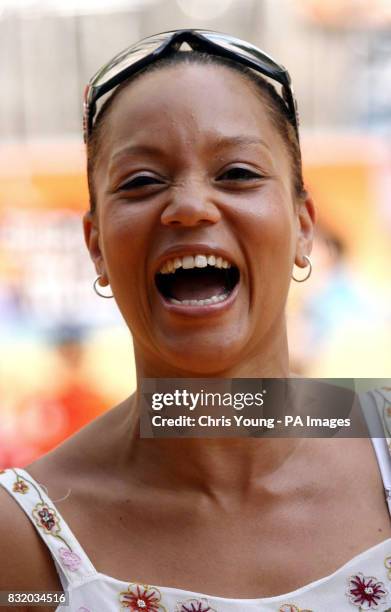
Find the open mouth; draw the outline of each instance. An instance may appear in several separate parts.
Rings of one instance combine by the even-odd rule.
[[[164,299],[173,304],[187,306],[204,306],[225,301],[230,295],[239,281],[240,273],[237,267],[220,256],[199,254],[194,256],[188,255],[167,260],[155,276],[155,283],[158,290]]]

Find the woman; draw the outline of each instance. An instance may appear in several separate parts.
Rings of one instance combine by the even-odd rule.
[[[133,337],[138,383],[144,378],[282,378],[290,376],[284,309],[293,266],[305,267],[310,253],[315,213],[313,203],[303,188],[296,116],[287,72],[260,51],[242,41],[207,32],[181,31],[152,37],[127,51],[95,76],[86,95],[86,132],[91,209],[84,219],[85,239],[102,287],[109,284]],[[385,609],[391,606],[389,517],[378,465],[369,439],[262,438],[212,439],[141,439],[139,433],[140,390],[50,453],[23,470],[7,470],[1,477],[1,516],[2,566],[0,590],[68,591],[71,610],[216,611],[240,610],[309,611]],[[282,84],[284,101],[259,73]],[[111,94],[95,117],[98,94]],[[187,42],[191,49],[181,51],[180,43]]]

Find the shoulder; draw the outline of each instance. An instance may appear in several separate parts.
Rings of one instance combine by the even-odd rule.
[[[115,444],[115,431],[122,428],[123,421],[126,416],[126,407],[121,404],[93,421],[58,447],[24,468],[37,483],[46,486],[51,500],[61,500],[67,497],[68,491],[72,491],[71,500],[62,504],[61,509],[67,510],[71,524],[77,523],[77,516],[79,512],[79,497],[84,499],[86,491],[90,490],[97,478],[97,473],[101,474],[100,468],[108,463]],[[62,589],[53,559],[48,549],[31,520],[13,497],[0,485],[0,534],[2,565],[0,576],[0,590],[32,590],[53,591]],[[84,495],[79,495],[80,490]]]
[[[0,534],[2,565],[0,576],[0,591],[5,590],[25,591],[38,590],[61,590],[55,566],[49,551],[40,537],[31,521],[8,492],[0,485]]]

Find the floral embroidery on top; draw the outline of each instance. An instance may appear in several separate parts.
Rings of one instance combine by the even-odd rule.
[[[388,592],[383,583],[379,581],[374,577],[365,576],[361,573],[359,573],[350,577],[346,594],[349,598],[350,603],[360,608],[360,610],[369,610],[378,608],[379,604],[384,603],[388,594]]]
[[[385,559],[384,564],[386,568],[387,569],[389,570],[387,574],[388,577],[391,581],[391,556],[390,556]]]
[[[206,598],[196,599],[198,598],[190,598],[183,602],[177,602],[174,612],[219,612],[214,608],[212,608]]]
[[[13,491],[18,493],[25,494],[29,489],[29,487],[25,481],[19,477],[15,482],[13,486]]]
[[[78,555],[64,547],[59,548],[59,553],[64,565],[71,571],[76,571],[81,565],[82,561]]]
[[[32,512],[36,523],[39,527],[43,528],[45,532],[54,535],[58,534],[60,531],[59,521],[56,513],[54,509],[50,508],[47,504],[40,502],[36,504]]]
[[[279,608],[279,612],[312,612],[312,610],[306,609],[302,609],[293,604],[284,604]]]
[[[148,585],[130,584],[128,590],[120,593],[120,603],[123,608],[128,608],[132,611],[143,612],[166,612],[166,608],[160,603],[161,597],[160,591],[156,588]]]
[[[71,571],[76,571],[82,563],[80,557],[73,552],[71,547],[64,537],[60,534],[61,530],[60,521],[56,511],[45,502],[39,489],[34,482],[27,478],[23,478],[17,473],[15,469],[11,469],[15,475],[16,479],[13,485],[13,491],[24,494],[32,488],[35,490],[40,501],[35,505],[32,511],[32,515],[35,523],[40,528],[47,534],[52,536],[61,541],[66,547],[61,547],[58,552],[61,561],[64,567]]]

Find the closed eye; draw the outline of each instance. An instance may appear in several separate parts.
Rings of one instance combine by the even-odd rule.
[[[135,189],[139,189],[145,187],[159,185],[165,184],[164,183],[163,179],[152,175],[142,174],[143,175],[138,175],[122,184],[119,188],[119,191],[129,191]]]
[[[227,170],[222,174],[218,176],[217,181],[251,181],[263,178],[263,176],[247,168],[241,167],[234,167]]]

